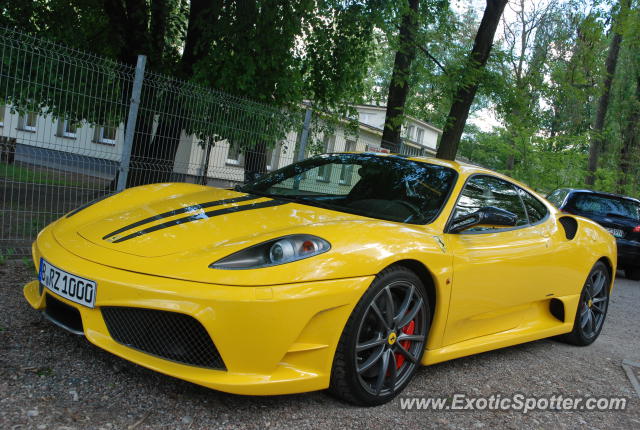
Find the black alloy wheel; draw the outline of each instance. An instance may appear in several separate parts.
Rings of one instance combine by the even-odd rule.
[[[424,350],[430,324],[430,308],[423,284],[413,272],[402,266],[387,268],[377,276],[354,310],[346,325],[336,352],[332,372],[330,392],[339,397],[352,403],[362,405],[377,405],[387,402],[397,395],[409,382],[419,366]]]
[[[602,261],[598,261],[594,266],[588,276],[582,290],[578,306],[573,331],[560,338],[570,343],[581,346],[589,345],[595,341],[601,332],[608,309],[610,284],[611,284],[611,276],[608,268]]]

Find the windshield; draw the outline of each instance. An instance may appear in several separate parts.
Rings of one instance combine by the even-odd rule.
[[[640,204],[632,200],[596,194],[580,193],[575,195],[571,205],[576,209],[580,211],[593,213],[605,216],[617,216],[629,218],[640,221]]]
[[[240,191],[277,198],[289,199],[300,203],[324,207],[329,209],[381,219],[414,224],[425,224],[434,220],[444,205],[455,182],[457,174],[453,169],[436,165],[408,160],[395,156],[378,156],[370,154],[328,154],[314,157],[304,161],[287,166],[239,188]]]

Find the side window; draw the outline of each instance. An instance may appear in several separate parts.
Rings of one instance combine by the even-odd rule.
[[[520,195],[525,206],[530,223],[534,224],[538,222],[547,216],[548,211],[546,206],[534,196],[522,189],[518,188]]]
[[[566,189],[558,189],[547,196],[547,199],[558,208],[561,206],[568,192]]]
[[[528,221],[526,213],[521,200],[514,186],[506,181],[491,176],[479,175],[471,178],[467,183],[461,193],[455,209],[454,219],[474,212],[483,207],[493,206],[513,213],[518,216],[517,226],[527,225]],[[486,230],[486,227],[474,227],[466,231],[473,231]]]

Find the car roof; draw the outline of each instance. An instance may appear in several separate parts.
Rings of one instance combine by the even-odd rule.
[[[479,166],[464,162],[441,159],[429,156],[409,156],[392,153],[366,152],[361,152],[361,154],[373,155],[374,156],[399,158],[414,161],[438,165],[450,168],[465,176],[468,176],[474,174],[486,174],[493,175],[517,184],[522,187],[529,189],[528,186],[511,177],[507,176],[495,171]]]
[[[561,188],[567,190],[571,193],[582,193],[599,195],[616,198],[630,200],[640,204],[640,200],[633,197],[612,193],[587,189],[571,188]]]
[[[461,176],[465,178],[475,174],[485,174],[494,176],[505,180],[514,184],[539,197],[544,196],[527,185],[513,178],[495,171],[479,166],[464,162],[447,160],[429,156],[410,156],[393,153],[386,153],[366,151],[363,152],[337,152],[332,154],[361,154],[382,157],[389,157],[420,162],[437,165],[450,168],[458,172]]]
[[[371,152],[364,151],[366,152],[349,152],[351,153],[342,152],[345,154],[364,154],[373,156],[398,158],[415,161],[433,164],[451,168],[459,172],[478,173],[483,173],[494,174],[500,176],[504,176],[497,172],[465,162],[441,159],[429,156],[411,156],[393,153]],[[335,154],[341,154],[339,152]]]

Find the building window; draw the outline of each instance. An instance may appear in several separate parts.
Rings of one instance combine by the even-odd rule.
[[[236,143],[230,143],[229,146],[229,151],[228,151],[226,163],[232,165],[240,165],[241,163],[241,155],[240,146]]]
[[[320,166],[318,170],[317,176],[317,180],[323,182],[329,182],[330,180],[331,171],[330,164],[325,164]],[[323,139],[323,153],[330,153],[334,151],[335,141],[335,135],[325,135]]]
[[[416,139],[417,143],[418,143],[422,144],[424,139],[424,129],[420,128],[417,129],[417,134]]]
[[[0,127],[2,127],[4,126],[4,122],[5,116],[6,105],[0,105]]]
[[[60,120],[58,124],[58,136],[72,138],[76,138],[78,125],[74,122],[69,120]]]
[[[112,145],[116,145],[117,132],[117,128],[113,126],[100,126],[96,128],[96,135],[94,140],[99,143],[102,143]]]
[[[353,164],[343,165],[342,164],[340,172],[339,183],[342,185],[351,185],[353,176]],[[356,141],[346,141],[345,146],[345,152],[355,152],[356,146]]]
[[[25,131],[35,132],[36,130],[37,114],[33,112],[28,113],[23,115],[20,115],[19,120],[18,128]]]
[[[407,127],[407,130],[406,135],[407,139],[412,140],[413,140],[414,130],[415,127],[412,125],[411,125]]]

